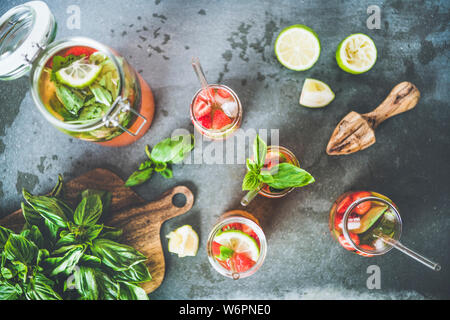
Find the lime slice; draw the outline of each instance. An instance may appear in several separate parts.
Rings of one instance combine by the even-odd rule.
[[[307,78],[305,79],[299,101],[300,105],[311,108],[318,108],[323,107],[331,103],[335,97],[335,95],[328,85],[321,81],[314,79]]]
[[[275,41],[275,53],[280,63],[287,68],[292,70],[299,71],[307,70],[313,66],[319,58],[321,49],[319,39],[316,33],[309,27],[302,25],[293,25],[282,30]]]
[[[184,225],[169,233],[166,237],[169,238],[168,244],[168,248],[169,252],[178,254],[179,257],[191,256],[195,256],[198,250],[199,240],[198,234],[194,231],[190,225]]]
[[[372,68],[376,61],[377,57],[377,49],[372,39],[368,36],[361,33],[353,34],[344,39],[339,45],[336,52],[336,59],[339,66],[344,71],[354,74],[360,74],[366,72]]]
[[[81,59],[75,61],[67,67],[61,69],[56,72],[56,78],[62,83],[74,88],[83,88],[93,83],[99,74],[101,70],[101,66],[89,63],[88,59]]]
[[[229,230],[221,233],[214,238],[214,241],[220,244],[233,250],[238,253],[245,253],[248,257],[254,261],[257,261],[260,253],[259,251],[259,247],[255,239],[243,232],[239,230]]]

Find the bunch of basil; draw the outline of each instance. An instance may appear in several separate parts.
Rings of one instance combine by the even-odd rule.
[[[62,193],[62,180],[60,176],[58,183],[51,193],[45,196],[35,196],[23,189],[23,195],[26,201],[21,205],[26,223],[20,235],[4,227],[0,227],[0,300],[13,299],[45,300],[68,299],[94,300],[98,299],[113,300],[119,299],[123,300],[148,299],[146,293],[138,284],[151,280],[151,276],[145,264],[147,258],[132,247],[116,242],[123,232],[119,229],[106,226],[101,223],[101,216],[110,206],[111,196],[108,192],[88,189],[81,193],[81,201],[74,210],[64,201]]]
[[[308,172],[290,163],[280,163],[274,166],[269,170],[262,170],[265,164],[267,152],[267,144],[257,135],[254,141],[253,148],[253,159],[247,159],[247,168],[248,170],[244,178],[242,186],[242,190],[246,190],[251,191],[258,190],[265,184],[266,184],[275,189],[281,190],[294,187],[301,187],[312,183],[316,180]]]
[[[149,159],[140,164],[139,168],[129,177],[125,183],[126,186],[130,187],[139,185],[150,179],[153,171],[158,172],[165,178],[169,179],[173,177],[173,172],[170,166],[173,164],[180,163],[191,151],[194,147],[195,142],[194,137],[191,133],[187,135],[181,135],[175,136],[165,139],[154,146],[154,147],[151,151],[148,145],[146,146],[145,151],[148,158]]]

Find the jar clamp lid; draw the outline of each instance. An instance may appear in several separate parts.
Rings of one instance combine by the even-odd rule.
[[[27,73],[31,68],[33,62],[42,50],[55,38],[56,28],[55,20],[47,4],[41,1],[31,1],[15,7],[9,10],[0,17],[0,80],[7,80],[19,78]]]

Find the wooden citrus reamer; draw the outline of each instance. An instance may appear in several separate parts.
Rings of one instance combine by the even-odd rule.
[[[410,110],[415,107],[420,98],[420,93],[414,84],[407,82],[401,82],[395,86],[383,102],[373,111],[365,114],[360,114],[354,111],[352,111],[341,120],[335,129],[330,139],[326,150],[329,155],[341,155],[353,153],[365,149],[375,143],[376,139],[374,130],[380,123],[389,118],[396,115]]]

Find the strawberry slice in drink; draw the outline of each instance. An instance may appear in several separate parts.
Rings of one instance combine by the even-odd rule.
[[[227,225],[222,228],[222,231],[233,230],[243,230],[243,225],[240,223],[232,223]]]
[[[208,104],[209,105],[213,102],[214,96],[215,93],[213,88],[209,88],[205,89],[201,89],[203,90],[198,94],[197,98],[197,102],[199,100],[201,100]]]
[[[368,212],[371,207],[371,202],[369,201],[364,201],[354,208],[354,212],[360,215],[363,215]],[[362,192],[357,192],[352,194],[352,200],[355,201],[366,197],[370,197],[371,195],[371,193],[366,191],[360,191]]]
[[[219,130],[231,124],[232,122],[232,120],[221,110],[219,109],[214,112],[212,125],[212,129]]]
[[[203,127],[207,129],[211,129],[212,123],[211,115],[209,114],[207,114],[197,119]]]
[[[339,242],[346,250],[353,251],[355,250],[351,244],[345,239],[344,235],[340,235],[338,239]],[[358,235],[349,232],[350,237],[353,242],[358,246],[360,242]]]
[[[244,253],[235,253],[232,258],[232,261],[234,268],[235,271],[240,273],[249,270],[256,263],[251,259]]]
[[[204,116],[208,115],[210,114],[212,109],[210,105],[206,102],[198,98],[197,98],[193,108],[193,112],[196,119],[198,120]]]

